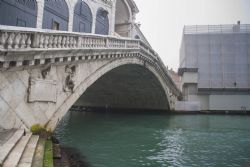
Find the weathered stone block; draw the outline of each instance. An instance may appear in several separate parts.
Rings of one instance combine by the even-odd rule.
[[[56,97],[56,88],[57,84],[56,81],[52,80],[46,80],[37,78],[35,79],[31,79],[30,84],[29,94],[28,98],[28,102],[53,102],[55,103],[57,98]]]
[[[26,94],[27,90],[22,82],[18,79],[17,79],[14,81],[9,85],[0,91],[0,95],[8,104],[11,108],[15,109],[20,103],[24,101]]]
[[[26,126],[31,127],[33,125],[37,123],[39,123],[37,119],[35,118],[35,114],[37,114],[33,111],[31,111],[31,109],[26,105],[28,104],[22,103],[15,109],[16,114],[20,117],[19,118],[25,123]],[[36,116],[39,117],[39,115]]]
[[[0,73],[0,92],[2,88],[3,90],[8,84],[8,80],[4,77],[5,76]]]
[[[0,97],[0,122],[2,122],[2,119],[5,113],[8,111],[9,107],[6,103],[7,102],[3,102],[5,101]]]
[[[20,71],[16,74],[18,74],[18,76],[25,86],[26,87],[28,88],[29,82],[29,76],[30,76],[28,72],[26,71],[28,70],[23,70],[25,71]]]
[[[0,127],[5,128],[3,129],[19,128],[22,126],[22,122],[20,120],[10,108],[9,110],[8,110],[1,116],[0,121]]]

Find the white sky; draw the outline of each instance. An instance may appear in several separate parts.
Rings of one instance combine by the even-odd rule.
[[[192,25],[235,24],[239,19],[242,24],[250,24],[250,0],[134,0],[136,3],[140,11],[138,15],[136,21],[141,23],[141,29],[144,34],[152,46],[154,50],[158,53],[164,62],[166,66],[177,70],[179,65],[179,51],[182,34],[183,26],[186,25]]]

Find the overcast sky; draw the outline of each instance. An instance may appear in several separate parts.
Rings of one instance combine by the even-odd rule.
[[[250,23],[250,0],[135,0],[136,3],[140,11],[137,17],[137,22],[141,22],[141,29],[144,34],[152,46],[155,51],[159,53],[160,56],[163,60],[166,66],[177,70],[179,65],[179,55],[180,43],[182,35],[183,25],[192,25],[235,24],[239,19],[243,25],[244,24]]]

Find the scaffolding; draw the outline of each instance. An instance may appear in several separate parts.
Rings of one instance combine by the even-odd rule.
[[[180,53],[180,69],[198,69],[198,88],[215,89],[223,89],[227,88],[240,89],[250,89],[250,25],[246,24],[245,25],[237,24],[235,25],[218,25],[196,26],[185,26],[183,32],[183,36],[181,48]]]
[[[200,25],[184,26],[183,33],[184,34],[195,34],[212,33],[250,33],[250,24],[229,24],[227,25]]]

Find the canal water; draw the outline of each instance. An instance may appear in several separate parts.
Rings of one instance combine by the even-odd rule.
[[[91,167],[171,167],[203,167],[207,166],[212,167],[250,167],[250,116],[207,115],[181,115],[153,114],[143,113],[145,114],[119,113],[90,113],[71,112],[63,119],[55,131],[55,135],[59,140],[63,146],[75,148],[79,150]]]

